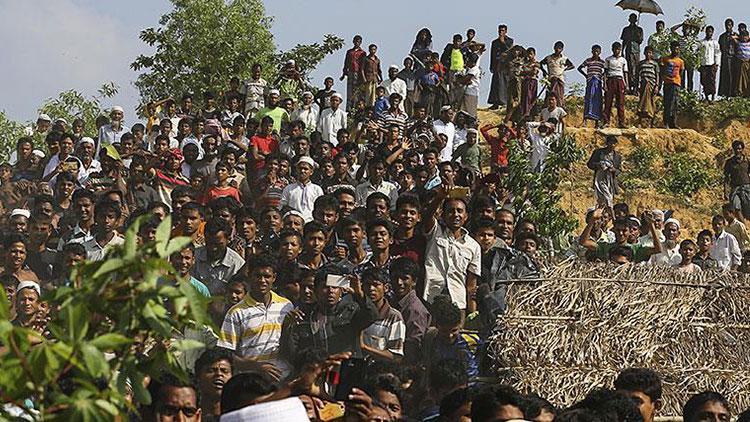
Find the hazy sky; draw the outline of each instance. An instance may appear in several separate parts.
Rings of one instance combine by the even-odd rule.
[[[510,36],[519,44],[536,47],[539,57],[548,54],[556,40],[566,41],[566,53],[576,65],[586,58],[593,43],[607,47],[619,37],[621,29],[627,22],[628,13],[615,7],[616,0],[476,0],[472,2],[395,0],[370,1],[356,0],[265,0],[267,13],[274,17],[273,33],[279,49],[287,49],[299,42],[314,42],[327,33],[334,33],[345,39],[348,46],[354,33],[362,34],[365,44],[377,43],[384,69],[391,63],[400,64],[408,52],[418,30],[425,26],[432,29],[434,48],[440,51],[455,33],[464,33],[469,26],[477,30],[477,39],[489,43],[495,35],[498,23],[508,23]],[[142,28],[156,25],[160,16],[170,9],[171,2],[159,0],[0,0],[0,102],[0,106],[11,118],[22,121],[34,120],[40,103],[63,90],[74,88],[92,96],[103,82],[114,81],[121,87],[120,92],[110,105],[119,104],[125,107],[127,120],[132,123],[134,116],[132,111],[139,101],[138,91],[131,85],[137,75],[128,66],[138,54],[149,50],[137,37]],[[694,5],[704,8],[711,24],[721,29],[725,17],[733,16],[737,22],[750,20],[750,0],[658,0],[665,12],[663,18],[669,25],[679,22],[687,7]],[[318,85],[327,74],[336,77],[338,87],[343,88],[343,83],[338,82],[344,54],[343,50],[324,60],[312,76]],[[647,36],[652,32],[657,17],[643,14],[641,22]],[[480,103],[485,101],[489,84],[489,72],[483,77]],[[582,80],[571,73],[570,82]]]

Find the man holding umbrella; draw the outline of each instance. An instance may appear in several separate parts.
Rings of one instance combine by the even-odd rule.
[[[638,15],[631,13],[629,17],[630,24],[623,29],[621,36],[624,52],[624,56],[628,64],[628,78],[629,84],[628,91],[631,95],[638,91],[638,82],[637,71],[640,60],[640,47],[644,39],[643,29],[637,25]]]

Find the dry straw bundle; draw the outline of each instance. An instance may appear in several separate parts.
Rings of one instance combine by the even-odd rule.
[[[510,281],[507,313],[499,317],[490,348],[500,380],[526,392],[536,392],[560,405],[570,405],[597,387],[611,387],[617,372],[628,367],[646,367],[656,370],[664,381],[664,415],[679,415],[681,407],[690,395],[707,389],[722,392],[737,410],[750,408],[750,283],[744,275],[710,272],[683,274],[669,268],[638,266],[613,267],[609,265],[568,262],[544,271],[539,279]]]

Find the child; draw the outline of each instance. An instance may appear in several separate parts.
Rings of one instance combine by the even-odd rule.
[[[701,267],[691,261],[695,255],[697,250],[697,246],[693,240],[687,239],[680,242],[679,252],[681,257],[681,261],[678,265],[677,268],[679,272],[690,273],[694,273],[702,271]]]
[[[614,102],[617,109],[618,117],[618,124],[620,128],[625,128],[625,113],[624,108],[625,104],[625,87],[628,86],[628,68],[627,61],[622,55],[622,46],[618,41],[612,44],[612,55],[605,60],[606,89],[604,110],[603,111],[604,123],[607,124],[611,121],[611,113],[612,103]]]
[[[476,118],[481,76],[481,71],[478,64],[478,55],[471,53],[467,55],[466,63],[466,67],[463,75],[460,80],[460,82],[463,86],[460,104],[460,109],[468,114],[472,117]]]
[[[586,89],[584,99],[584,116],[583,125],[585,126],[586,120],[593,120],[596,127],[600,127],[600,122],[602,118],[603,87],[605,62],[601,58],[601,46],[595,45],[591,47],[592,56],[584,61],[577,69],[586,79]]]
[[[386,294],[389,293],[389,277],[387,272],[384,268],[370,267],[361,274],[364,291],[372,301],[378,311],[378,318],[362,332],[360,345],[363,352],[367,355],[378,360],[390,362],[399,362],[403,357],[403,347],[406,329],[401,312],[391,307],[386,298]]]
[[[541,122],[548,122],[552,119],[557,120],[554,128],[556,133],[560,134],[563,133],[565,127],[564,120],[568,113],[561,107],[557,105],[560,104],[560,100],[556,94],[550,93],[546,100],[546,107],[541,112]]]
[[[376,89],[376,95],[377,97],[374,104],[374,113],[376,117],[382,116],[384,112],[388,110],[390,107],[389,101],[385,94],[386,92],[385,88],[379,85]]]
[[[419,360],[422,341],[429,326],[431,317],[429,312],[417,295],[416,288],[419,281],[420,268],[415,261],[407,257],[402,256],[392,261],[390,268],[390,289],[393,294],[392,301],[394,308],[401,312],[405,324],[406,334],[403,347],[405,359],[409,362],[414,362]]]
[[[656,110],[656,101],[655,101],[657,89],[659,85],[659,65],[654,59],[654,51],[651,46],[647,46],[644,51],[645,59],[639,63],[638,75],[640,91],[639,106],[639,111],[640,125],[643,126],[643,119],[649,119],[649,127],[653,127]]]
[[[539,63],[536,60],[536,52],[534,48],[528,48],[525,53],[525,59],[522,66],[521,73],[522,81],[521,94],[520,117],[525,119],[530,117],[536,104],[537,100]]]
[[[508,79],[507,106],[505,121],[506,123],[520,120],[520,106],[522,91],[522,72],[525,62],[525,58],[526,52],[524,48],[520,46],[516,46],[507,52],[510,71]]]
[[[685,64],[680,55],[680,45],[678,41],[674,41],[670,43],[670,55],[661,58],[660,63],[660,68],[664,89],[664,95],[663,102],[664,106],[663,119],[665,127],[669,129],[678,129],[676,122],[677,114],[677,102],[682,80],[681,76],[682,72],[685,68]]]
[[[453,161],[459,160],[463,166],[468,168],[476,175],[481,176],[481,154],[480,149],[477,143],[478,133],[477,129],[469,128],[466,135],[466,143],[462,144],[453,152]]]
[[[544,75],[549,77],[550,83],[549,92],[554,93],[558,98],[560,105],[564,107],[565,81],[564,72],[575,68],[571,61],[567,57],[563,55],[564,45],[563,41],[557,41],[554,45],[554,53],[544,58],[540,64],[546,66],[546,70],[542,67]]]
[[[219,161],[215,166],[217,180],[216,185],[210,188],[205,194],[202,202],[204,205],[217,198],[228,196],[232,197],[239,203],[241,203],[239,192],[237,188],[230,185],[229,180],[229,165],[223,161]]]
[[[527,126],[531,143],[531,147],[530,162],[532,171],[537,172],[541,172],[544,167],[544,163],[549,152],[550,145],[559,134],[555,134],[555,124],[550,122],[528,122]]]

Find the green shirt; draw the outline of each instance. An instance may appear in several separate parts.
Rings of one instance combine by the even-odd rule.
[[[479,145],[476,143],[473,145],[469,145],[468,143],[464,143],[459,146],[454,153],[453,156],[454,159],[461,158],[461,162],[464,166],[470,168],[473,172],[479,173],[481,168],[481,158]]]
[[[646,247],[640,244],[625,244],[627,245],[622,245],[630,247],[633,253],[633,262],[637,262],[635,263],[646,261],[649,257],[648,253],[651,248]],[[605,260],[609,260],[609,251],[613,248],[617,246],[617,243],[612,243],[601,241],[597,242],[597,247],[595,253],[598,258]]]
[[[290,121],[289,115],[286,110],[278,106],[272,109],[265,107],[261,109],[257,112],[256,118],[260,121],[264,116],[269,116],[274,120],[273,129],[276,133],[280,133],[282,123],[286,123]]]

